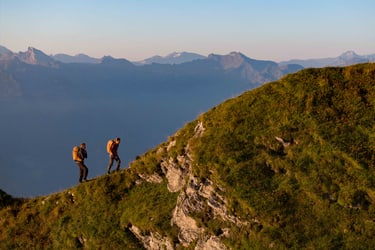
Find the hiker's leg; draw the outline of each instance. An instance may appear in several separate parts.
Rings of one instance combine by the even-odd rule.
[[[84,169],[83,174],[83,180],[87,181],[85,180],[87,180],[88,170],[87,166],[83,164]]]
[[[107,167],[107,172],[109,175],[110,171],[111,167],[112,167],[114,158],[113,157],[112,155],[109,156],[110,160],[109,158],[109,163]]]
[[[82,163],[83,162],[77,162],[77,164],[79,168],[79,182],[83,182],[82,181],[84,174],[84,167]]]
[[[120,169],[121,161],[119,157],[117,155],[117,160],[116,158],[117,162],[116,171],[119,171]]]

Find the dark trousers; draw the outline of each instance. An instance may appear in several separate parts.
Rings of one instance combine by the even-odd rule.
[[[79,174],[80,172],[79,178],[79,182],[85,181],[87,180],[88,170],[87,166],[85,166],[84,162],[82,162],[76,161],[77,164],[79,168]]]
[[[115,160],[117,161],[116,170],[117,172],[120,168],[121,161],[120,158],[116,155],[110,155],[109,158],[109,163],[107,167],[107,172],[109,175],[110,171],[110,170]]]

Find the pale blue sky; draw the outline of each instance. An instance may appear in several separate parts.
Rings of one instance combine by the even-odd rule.
[[[279,61],[297,58],[301,59],[327,57],[335,57],[349,49],[361,54],[375,54],[375,0],[199,0],[48,0],[0,0],[0,44],[15,52],[26,51],[29,46],[39,49],[48,54],[63,53],[73,55],[80,53],[99,58],[105,55],[132,60],[139,60],[156,55],[164,56],[175,51],[186,51],[207,55],[211,53],[220,54],[227,54],[233,51],[241,52],[252,58]]]

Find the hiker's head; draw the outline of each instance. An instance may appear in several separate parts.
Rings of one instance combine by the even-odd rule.
[[[81,143],[80,146],[80,147],[85,149],[86,148],[86,144],[85,143]]]
[[[116,143],[119,144],[121,140],[118,136],[115,140]]]

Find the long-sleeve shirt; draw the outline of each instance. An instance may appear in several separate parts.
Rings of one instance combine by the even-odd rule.
[[[112,155],[116,156],[118,155],[117,151],[119,146],[119,144],[115,142],[113,143],[112,144],[110,148],[110,152],[112,153]]]
[[[87,151],[85,149],[81,148],[80,148],[78,152],[78,155],[80,159],[82,159],[83,162],[86,157],[87,159]]]

